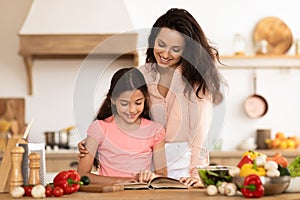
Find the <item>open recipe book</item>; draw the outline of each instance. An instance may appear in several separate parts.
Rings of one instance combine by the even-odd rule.
[[[124,188],[124,190],[128,190],[147,189],[187,189],[188,187],[189,186],[185,185],[178,180],[172,178],[166,177],[156,177],[152,179],[147,183],[139,183],[141,182],[135,183],[124,183],[114,184],[117,185],[122,185]]]

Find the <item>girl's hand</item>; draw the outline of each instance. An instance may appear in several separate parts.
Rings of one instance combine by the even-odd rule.
[[[87,149],[85,148],[86,140],[86,139],[83,140],[78,143],[78,151],[79,149],[78,157],[79,159],[85,157],[85,155],[89,153]]]
[[[195,177],[182,177],[178,180],[183,183],[189,187],[203,188],[204,187],[200,179]]]
[[[144,170],[137,174],[137,178],[139,182],[145,183],[154,178],[157,176],[155,173],[148,170]]]

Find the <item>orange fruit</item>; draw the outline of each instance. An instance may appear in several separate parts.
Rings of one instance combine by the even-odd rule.
[[[292,136],[291,139],[295,141],[295,143],[296,147],[300,146],[300,138],[296,136]]]
[[[284,140],[280,142],[279,147],[281,149],[287,149],[288,145],[287,141],[285,140]]]
[[[272,139],[272,145],[271,143],[272,148],[278,148],[281,142],[281,139],[277,138],[276,137],[273,141]]]
[[[292,139],[289,138],[286,140],[287,144],[287,148],[292,148],[292,149],[296,147],[296,142]]]
[[[285,134],[282,132],[277,132],[275,136],[275,138],[281,139],[281,140],[285,139]]]

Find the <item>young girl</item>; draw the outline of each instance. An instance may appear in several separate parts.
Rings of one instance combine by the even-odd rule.
[[[109,184],[124,182],[146,182],[155,176],[160,175],[167,176],[167,172],[164,145],[165,131],[163,127],[158,123],[151,121],[149,115],[149,96],[145,80],[143,76],[139,70],[134,68],[124,68],[117,71],[112,78],[110,88],[104,101],[97,115],[97,119],[88,127],[86,147],[89,152],[85,157],[80,159],[79,165],[77,171],[82,175],[89,176],[92,183]],[[96,167],[99,167],[99,176],[91,172],[95,155],[97,155],[96,161],[97,161]],[[152,156],[155,170],[154,173],[150,171]]]

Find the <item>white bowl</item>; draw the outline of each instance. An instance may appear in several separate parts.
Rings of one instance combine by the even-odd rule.
[[[291,177],[289,186],[288,187],[285,191],[286,192],[300,192],[300,177]]]

